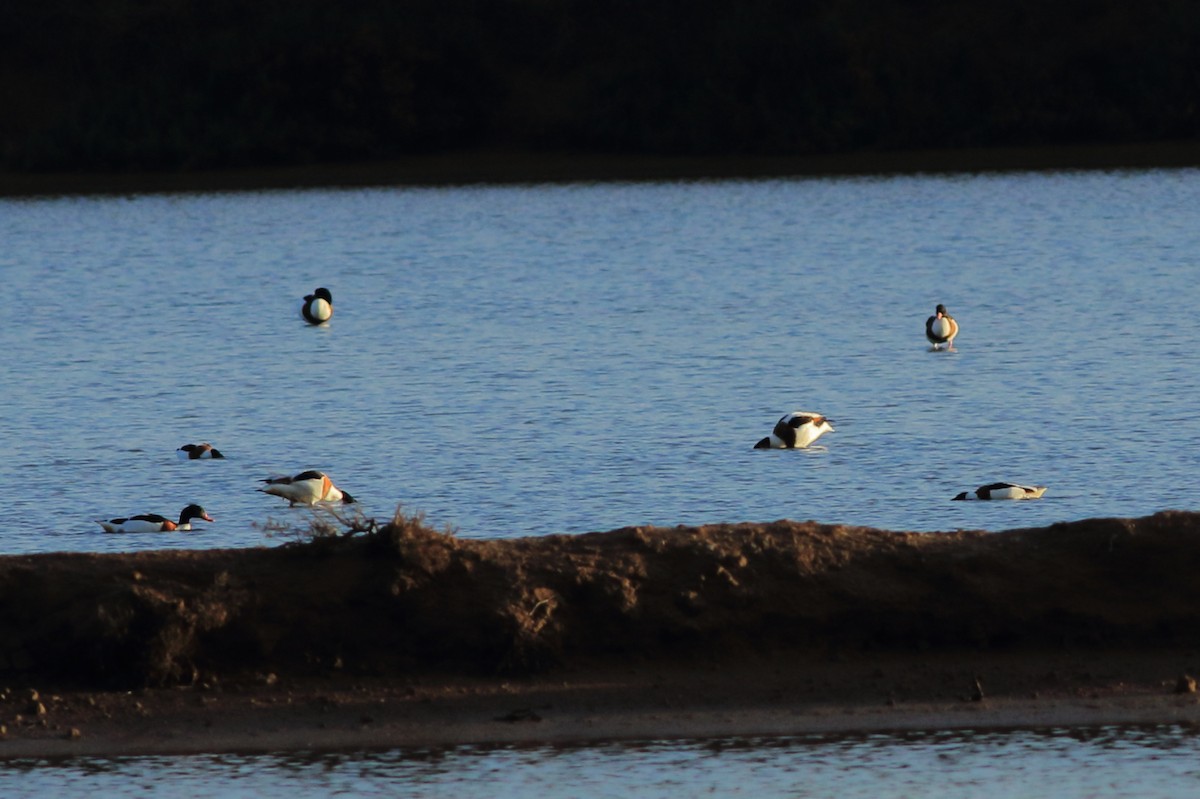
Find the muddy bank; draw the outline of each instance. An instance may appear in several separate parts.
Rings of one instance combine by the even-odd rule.
[[[668,528],[630,528],[588,535],[481,541],[455,539],[402,517],[368,532],[269,549],[0,557],[0,758],[236,751],[266,751],[839,732],[843,731],[1153,723],[1200,724],[1194,676],[1200,672],[1200,513],[1165,512],[1141,519],[1098,519],[1009,532],[906,533],[792,522]]]
[[[667,528],[628,528],[605,533],[510,540],[462,540],[402,518],[373,532],[269,549],[102,554],[51,554],[0,558],[0,678],[8,684],[110,689],[336,675],[391,677],[437,673],[476,677],[545,675],[594,663],[807,655],[978,653],[1119,648],[1187,650],[1200,645],[1200,513],[1165,512],[1141,519],[1097,519],[1008,532],[905,533],[794,522]]]

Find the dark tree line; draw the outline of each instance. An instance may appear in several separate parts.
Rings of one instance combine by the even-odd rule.
[[[1200,135],[1200,7],[1194,0],[1024,0],[628,0],[213,0],[13,0],[0,8],[0,169],[7,171],[190,169],[383,159],[427,152],[480,148],[697,155],[796,155],[863,150],[1195,139]]]

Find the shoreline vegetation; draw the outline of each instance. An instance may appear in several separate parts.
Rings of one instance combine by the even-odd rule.
[[[316,0],[249,4],[179,0],[168,4],[23,3],[6,10],[0,30],[0,90],[7,103],[0,125],[0,178],[6,195],[560,180],[607,180],[1004,169],[1195,165],[1200,138],[1200,6],[1189,0],[1136,4],[1114,0],[1052,5],[1036,0],[865,3],[859,0],[783,4],[772,0],[655,0],[604,5],[570,0],[364,0],[347,7]]]
[[[1200,723],[1195,678],[1200,672],[1200,513],[1167,511],[1139,519],[1095,519],[1001,532],[910,533],[792,521],[665,528],[641,527],[580,535],[498,540],[460,539],[401,513],[385,524],[357,518],[320,519],[297,543],[272,548],[99,554],[59,553],[0,557],[0,758],[183,752],[369,748],[509,742],[580,742],[617,739],[1123,723]]]
[[[772,156],[744,157],[626,156],[583,153],[479,150],[416,156],[385,161],[262,168],[220,169],[194,171],[17,173],[0,173],[0,197],[13,198],[76,195],[117,195],[243,191],[601,182],[623,182],[854,177],[886,175],[1190,168],[1200,167],[1200,140],[1130,144],[1099,144],[1049,147],[1004,147],[849,153],[795,157]]]

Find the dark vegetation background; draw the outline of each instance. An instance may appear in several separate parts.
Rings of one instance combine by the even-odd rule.
[[[1188,0],[792,0],[116,0],[9,0],[0,6],[0,172],[184,170],[368,161],[468,150],[706,156],[788,156],[909,149],[1180,141],[1200,139],[1200,3]]]

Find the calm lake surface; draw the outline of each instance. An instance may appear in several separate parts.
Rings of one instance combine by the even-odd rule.
[[[0,505],[0,552],[276,545],[265,524],[306,527],[312,513],[256,491],[261,478],[319,467],[357,498],[368,516],[388,519],[398,503],[469,538],[605,531],[622,526],[803,519],[905,530],[1001,529],[1196,507],[1200,430],[1195,384],[1200,358],[1200,176],[1193,170],[1152,171],[275,192],[0,201],[0,265],[8,310],[0,372],[6,501]],[[217,521],[191,536],[105,535],[93,520],[153,511],[173,517],[190,501],[204,505]],[[754,451],[751,445],[795,408],[824,412],[838,428],[808,451]],[[950,503],[956,492],[996,479],[1049,485],[1043,500],[1021,503]],[[925,319],[941,301],[961,322],[956,353],[931,352],[922,332]],[[334,292],[332,324],[312,329],[297,315],[300,298],[322,284]],[[224,462],[178,462],[179,445],[208,440],[228,455]]]
[[[0,265],[9,316],[0,331],[4,500],[0,505],[0,553],[278,545],[268,527],[306,528],[313,514],[256,491],[261,478],[319,467],[359,499],[366,515],[387,519],[399,503],[468,538],[602,531],[622,526],[803,519],[905,530],[1006,529],[1100,516],[1140,516],[1164,509],[1196,509],[1200,430],[1194,381],[1200,361],[1200,175],[1190,170],[244,193],[0,201]],[[0,793],[297,797],[335,794],[453,796],[1178,796],[1200,785],[1196,732],[1167,728],[742,741],[291,757],[157,758],[11,765],[0,773]],[[191,536],[106,536],[92,520],[148,511],[174,516],[187,502],[201,502],[217,520]],[[807,451],[753,451],[781,415],[796,408],[827,413],[838,429]],[[996,479],[1049,485],[1037,502],[954,503],[954,493]],[[940,301],[962,324],[956,353],[930,353],[922,324]],[[336,311],[330,326],[311,329],[298,319],[299,298],[321,284],[332,289]],[[177,446],[208,440],[228,455],[225,461],[179,462]]]
[[[611,797],[622,799],[672,799],[697,796],[792,797],[835,797],[839,799],[911,798],[1066,799],[1084,798],[1177,799],[1200,790],[1200,737],[1195,729],[1166,725],[1149,727],[1105,727],[1074,730],[914,733],[835,737],[721,739],[706,741],[619,743],[584,747],[463,747],[444,750],[266,756],[208,756],[128,758],[59,762],[13,761],[0,772],[0,791],[9,796],[213,797],[259,799],[352,796],[456,797],[460,799]]]

